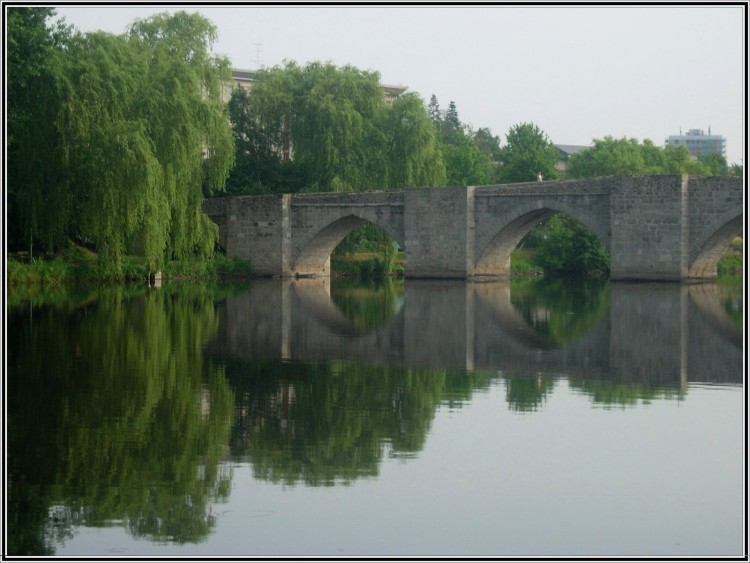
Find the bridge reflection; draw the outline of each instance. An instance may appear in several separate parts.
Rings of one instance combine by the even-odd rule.
[[[402,305],[390,319],[370,331],[352,322],[331,298],[330,278],[257,281],[249,292],[229,297],[219,305],[220,333],[206,351],[245,357],[299,360],[343,360],[374,365],[473,371],[521,373],[591,379],[611,379],[622,382],[685,385],[689,382],[742,383],[742,333],[731,321],[717,297],[716,284],[693,285],[654,283],[644,284],[610,283],[607,303],[579,336],[562,344],[532,326],[512,300],[509,281],[478,283],[459,281],[406,281]]]

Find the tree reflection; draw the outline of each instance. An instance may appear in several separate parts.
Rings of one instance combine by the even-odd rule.
[[[393,280],[361,282],[354,280],[339,280],[331,285],[331,299],[351,322],[359,328],[370,331],[384,324],[397,313],[403,305],[403,299],[404,287],[403,280]]]
[[[569,381],[570,388],[589,396],[595,404],[607,407],[623,407],[635,406],[640,403],[647,404],[655,400],[684,400],[687,391],[676,386],[655,386],[637,383],[626,383],[602,380],[584,380],[578,379]]]
[[[717,283],[717,292],[718,298],[723,308],[737,329],[742,330],[743,326],[743,280],[741,276],[726,276],[719,279]]]
[[[60,312],[50,308],[9,312],[9,345],[12,353],[8,386],[9,449],[15,454],[9,460],[9,552],[15,554],[52,554],[55,544],[69,536],[74,525],[104,526],[120,521],[134,535],[161,541],[190,542],[203,539],[214,525],[209,503],[227,497],[231,476],[220,472],[218,462],[228,441],[232,420],[233,395],[220,368],[203,377],[202,347],[219,327],[211,297],[204,288],[192,286],[189,291],[149,291],[132,300],[121,287],[100,292],[97,301],[63,317],[64,330],[60,330]]]
[[[445,371],[417,370],[377,367],[338,362],[316,363],[293,363],[278,361],[250,361],[234,360],[227,364],[227,371],[238,398],[236,421],[232,434],[231,451],[233,456],[251,460],[255,477],[289,485],[300,483],[313,486],[351,483],[355,479],[377,475],[386,447],[397,455],[409,455],[421,450],[438,404],[445,389],[446,375]]]
[[[609,307],[609,284],[607,280],[591,278],[573,280],[562,278],[527,278],[511,280],[511,302],[528,323],[539,333],[547,337],[558,345],[566,345],[572,343],[592,329],[600,318],[605,315]]]
[[[547,376],[503,376],[506,392],[506,401],[510,410],[518,412],[531,412],[539,410],[546,400],[547,396],[551,393],[555,385],[555,378]]]

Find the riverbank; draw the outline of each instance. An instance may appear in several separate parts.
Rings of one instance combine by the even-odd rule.
[[[152,275],[141,258],[132,256],[125,257],[121,275],[114,276],[101,269],[96,254],[82,247],[71,244],[68,249],[57,255],[30,259],[27,255],[21,253],[10,255],[6,262],[6,280],[9,288],[34,286],[43,287],[52,287],[79,283],[103,283],[148,282]],[[252,269],[250,264],[237,258],[229,258],[217,252],[211,261],[174,261],[167,263],[161,273],[162,279],[191,279],[252,277]]]
[[[25,286],[52,287],[75,283],[148,282],[149,273],[144,262],[138,257],[125,257],[122,275],[115,277],[102,273],[95,254],[79,246],[71,245],[65,252],[53,257],[29,259],[23,254],[10,255],[6,262],[6,280],[9,288]],[[372,252],[337,254],[332,255],[331,264],[334,276],[366,279],[400,278],[404,276],[404,252],[398,252],[390,264],[380,255]],[[251,264],[237,258],[228,258],[218,252],[211,261],[175,261],[167,263],[161,273],[162,279],[251,278],[253,274]],[[743,271],[743,240],[738,236],[731,244],[727,253],[718,261],[717,272],[719,277],[740,275]],[[513,277],[541,276],[545,273],[535,262],[533,249],[524,248],[513,251],[511,262],[511,273]]]

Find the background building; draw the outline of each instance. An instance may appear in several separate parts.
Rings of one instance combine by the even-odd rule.
[[[721,135],[711,135],[710,127],[707,136],[702,129],[690,129],[687,134],[671,135],[666,141],[666,145],[682,145],[686,146],[691,154],[696,157],[702,154],[719,154],[725,157],[726,141]]]
[[[256,76],[257,71],[253,70],[240,69],[234,68],[232,72],[233,83],[223,85],[222,90],[222,97],[226,103],[231,99],[232,90],[236,85],[249,91]],[[384,93],[385,99],[388,103],[392,102],[394,98],[405,92],[409,88],[405,86],[381,84]]]
[[[567,170],[569,157],[577,152],[591,148],[590,146],[554,144],[558,151],[558,159],[555,166],[559,174],[564,175]]]

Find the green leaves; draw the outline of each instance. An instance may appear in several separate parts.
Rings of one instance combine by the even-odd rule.
[[[302,67],[291,61],[284,66],[258,72],[249,95],[236,90],[230,104],[232,121],[238,153],[238,165],[229,181],[232,193],[319,191],[359,191],[435,185],[444,182],[444,173],[434,131],[420,98],[414,94],[404,94],[387,105],[377,72],[362,71],[350,66],[341,67],[315,62]]]
[[[725,157],[716,154],[702,155],[696,159],[692,158],[686,146],[668,145],[662,148],[655,145],[648,138],[641,143],[636,139],[632,138],[615,139],[609,135],[603,139],[595,139],[591,148],[571,155],[567,172],[568,177],[579,178],[613,175],[650,175],[673,174],[708,175],[727,175],[729,171]]]
[[[558,177],[555,167],[558,157],[558,151],[540,128],[532,123],[522,123],[511,127],[506,135],[507,143],[502,149],[501,156],[503,164],[500,170],[500,181],[504,183],[533,181],[539,171],[545,179],[554,179]]]
[[[39,127],[11,154],[13,189],[27,197],[13,198],[19,240],[46,240],[51,248],[62,246],[66,234],[97,250],[104,270],[119,274],[125,252],[143,253],[151,271],[159,270],[167,258],[210,257],[217,237],[217,228],[200,213],[203,194],[223,190],[234,158],[234,145],[225,104],[220,97],[220,85],[230,79],[228,60],[210,55],[210,48],[217,35],[214,26],[200,15],[181,12],[173,15],[163,14],[134,23],[127,34],[117,36],[101,32],[68,36],[63,49],[51,50],[45,62],[48,74],[47,99],[30,113]],[[25,161],[40,163],[34,170],[23,169]]]
[[[606,249],[593,232],[571,217],[564,214],[558,214],[548,219],[546,235],[541,242],[535,261],[546,273],[560,276],[573,275],[593,275],[609,273],[609,256]]]

